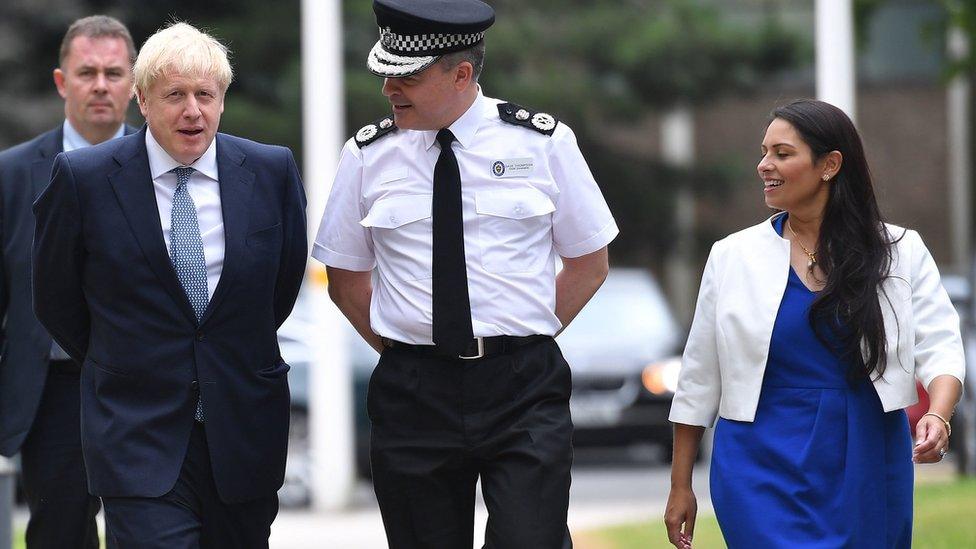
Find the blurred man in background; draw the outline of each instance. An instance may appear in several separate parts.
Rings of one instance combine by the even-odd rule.
[[[99,506],[98,498],[89,495],[80,439],[79,398],[80,366],[58,346],[35,318],[31,302],[29,260],[34,224],[31,204],[48,184],[55,156],[61,152],[88,147],[135,131],[123,123],[132,95],[132,66],[136,51],[130,33],[120,21],[106,16],[91,16],[73,22],[60,45],[59,67],[53,70],[53,80],[64,102],[65,121],[53,130],[0,153],[0,312],[3,318],[0,340],[4,349],[0,364],[0,455],[11,456],[20,450],[23,484],[31,514],[26,535],[28,548],[98,548],[98,539],[95,518]]]

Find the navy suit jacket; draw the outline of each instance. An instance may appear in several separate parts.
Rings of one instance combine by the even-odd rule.
[[[30,206],[49,183],[55,156],[63,150],[63,124],[55,128],[29,141],[0,152],[0,258],[0,346],[3,350],[0,360],[0,455],[11,456],[19,450],[32,425],[39,406],[48,371],[47,366],[53,340],[36,319],[31,302],[30,281],[30,253],[35,221]],[[126,125],[125,134],[133,133],[136,129]]]
[[[82,442],[91,493],[105,497],[158,497],[168,492],[176,483],[188,444],[198,392],[202,395],[206,418],[205,427],[217,491],[226,503],[238,502],[273,495],[283,482],[289,419],[288,365],[280,358],[276,332],[293,308],[306,267],[305,193],[292,155],[287,148],[260,144],[224,134],[216,135],[216,152],[225,237],[225,257],[219,282],[199,324],[172,266],[163,238],[146,148],[146,129],[106,144],[58,155],[50,184],[34,204],[36,223],[33,262],[34,301],[37,317],[69,355],[81,362]]]

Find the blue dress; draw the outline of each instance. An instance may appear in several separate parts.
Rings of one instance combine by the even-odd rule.
[[[905,411],[885,413],[873,385],[865,380],[853,387],[846,380],[847,365],[817,339],[808,321],[808,311],[815,297],[791,267],[788,282],[775,322],[755,422],[740,422],[720,418],[715,429],[710,479],[711,499],[726,542],[731,549],[797,548],[911,548],[913,480],[912,444]],[[782,236],[784,215],[772,221]]]

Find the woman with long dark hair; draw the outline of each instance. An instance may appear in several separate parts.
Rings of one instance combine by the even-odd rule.
[[[917,233],[884,223],[878,207],[861,141],[852,121],[839,109],[821,101],[799,100],[774,110],[762,143],[758,171],[763,182],[766,205],[780,211],[768,220],[716,242],[707,262],[670,417],[675,427],[672,485],[665,518],[670,540],[676,547],[691,548],[697,502],[691,488],[692,468],[705,427],[715,424],[710,484],[712,503],[729,548],[785,548],[822,547],[907,548],[911,545],[913,464],[939,462],[949,448],[950,417],[961,393],[964,363],[958,318],[941,283],[934,261]],[[915,378],[927,386],[931,407],[918,423],[913,447],[904,408],[916,402]]]

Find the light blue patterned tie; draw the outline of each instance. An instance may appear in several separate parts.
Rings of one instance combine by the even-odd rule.
[[[198,321],[200,321],[209,302],[206,265],[203,246],[195,205],[188,191],[188,183],[194,168],[179,167],[172,170],[176,175],[178,182],[174,195],[171,215],[170,256],[177,276],[187,295]],[[195,419],[200,422],[204,421],[202,398],[198,398]]]

